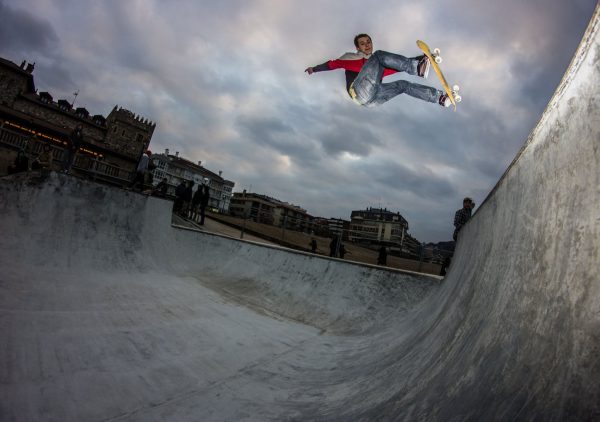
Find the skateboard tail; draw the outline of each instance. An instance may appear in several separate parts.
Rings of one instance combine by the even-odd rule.
[[[448,95],[450,100],[453,105],[455,112],[457,107],[455,98],[453,92],[445,78],[438,64],[435,60],[428,45],[423,41],[417,39],[417,45],[430,60],[431,67],[435,72],[439,79],[445,91]]]

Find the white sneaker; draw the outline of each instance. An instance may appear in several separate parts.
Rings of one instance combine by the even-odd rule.
[[[450,107],[452,104],[452,103],[448,95],[448,94],[445,93],[441,95],[439,99],[439,104],[442,106],[446,107]]]

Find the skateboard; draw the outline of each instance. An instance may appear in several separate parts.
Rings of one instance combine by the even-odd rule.
[[[440,54],[440,49],[437,48],[432,52],[427,44],[421,40],[417,40],[417,45],[424,53],[430,60],[431,66],[434,70],[438,77],[443,87],[454,107],[455,112],[456,110],[456,104],[462,100],[461,96],[457,93],[460,89],[458,85],[454,85],[451,89],[442,72],[439,65],[442,61],[442,58]]]

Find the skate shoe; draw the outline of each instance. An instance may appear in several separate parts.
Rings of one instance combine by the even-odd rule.
[[[445,94],[440,95],[439,102],[440,105],[444,107],[449,107],[453,104],[452,103],[448,95],[449,94],[443,93]]]
[[[427,79],[431,64],[429,58],[425,55],[422,56],[418,58],[419,61],[417,65],[417,75]]]

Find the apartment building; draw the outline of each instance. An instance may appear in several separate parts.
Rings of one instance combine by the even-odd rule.
[[[209,185],[210,197],[208,208],[214,211],[224,213],[229,213],[232,195],[232,193],[235,183],[222,177],[222,171],[215,173],[203,167],[201,160],[196,163],[179,156],[179,151],[172,155],[167,148],[164,153],[153,154],[151,159],[156,168],[153,171],[153,184],[156,185],[162,180],[166,178],[169,186],[167,193],[168,196],[174,196],[176,187],[183,181],[194,181],[194,192],[199,185],[205,182]]]
[[[364,210],[360,210],[352,211],[351,216],[349,240],[356,243],[373,244],[377,244],[384,243],[401,245],[406,237],[409,226],[407,220],[398,212],[392,212],[385,209],[371,207]]]

